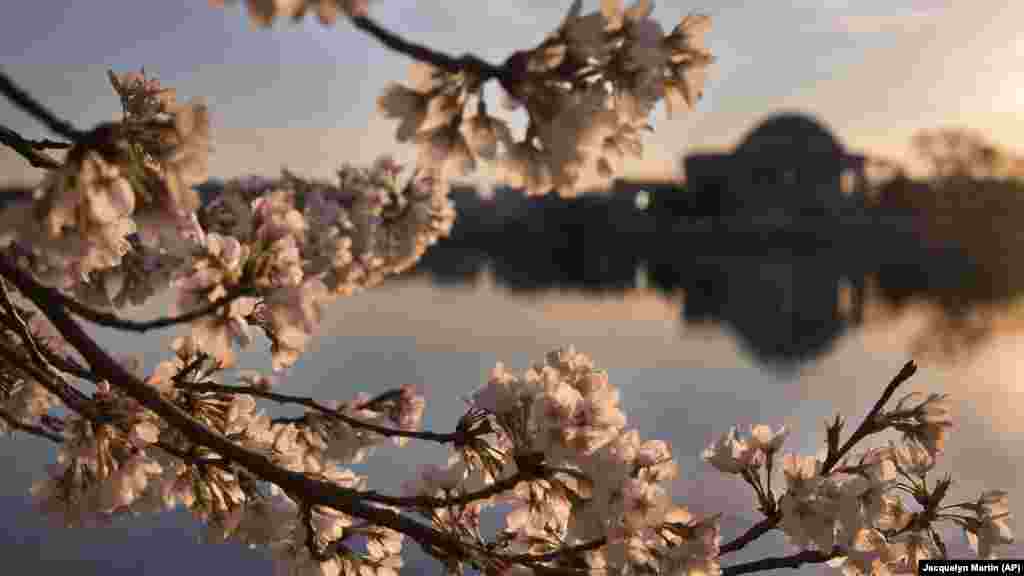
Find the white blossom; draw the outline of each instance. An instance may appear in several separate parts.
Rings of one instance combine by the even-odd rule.
[[[721,472],[728,474],[738,474],[749,468],[759,466],[761,461],[758,457],[759,453],[756,448],[752,446],[746,441],[738,439],[736,433],[736,426],[730,428],[729,432],[721,436],[719,440],[711,445],[702,452],[702,458]]]
[[[1015,543],[1013,533],[1009,525],[1009,520],[1013,517],[1009,511],[1008,495],[1005,491],[993,490],[984,493],[972,507],[977,517],[966,520],[964,527],[965,536],[971,548],[981,559],[995,559],[994,547]]]
[[[255,26],[270,27],[277,18],[287,18],[295,20],[303,18],[307,11],[315,12],[320,23],[326,26],[334,25],[340,15],[344,15],[349,17],[366,16],[368,11],[369,0],[245,0],[249,16]],[[234,0],[210,0],[211,4],[221,6],[234,3]]]

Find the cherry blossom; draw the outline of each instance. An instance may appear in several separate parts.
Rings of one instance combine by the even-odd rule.
[[[290,18],[294,20],[301,20],[305,15],[307,11],[314,11],[319,21],[324,25],[333,25],[341,14],[349,17],[364,16],[368,13],[369,0],[246,0],[246,7],[254,25],[265,27],[271,26],[277,18]],[[231,0],[208,0],[212,6],[223,6],[229,3],[235,3]]]

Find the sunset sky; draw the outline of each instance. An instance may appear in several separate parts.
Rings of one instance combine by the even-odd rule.
[[[654,15],[668,30],[691,10],[711,14],[715,28],[706,41],[719,60],[712,68],[704,99],[689,116],[668,122],[660,106],[655,115],[656,134],[649,136],[645,161],[628,167],[633,174],[667,174],[675,170],[677,157],[688,150],[732,146],[761,118],[779,109],[798,109],[818,114],[850,148],[897,157],[905,156],[910,135],[917,129],[957,124],[979,129],[1001,144],[1015,149],[1024,133],[1024,119],[1017,100],[1024,86],[1019,57],[1024,51],[1024,40],[1015,29],[1024,15],[1024,4],[1000,0],[967,3],[944,0],[806,0],[772,1],[657,2]],[[327,30],[311,18],[299,26],[280,21],[273,31],[251,29],[240,5],[218,10],[203,2],[126,2],[98,1],[23,3],[17,16],[0,21],[0,51],[6,71],[55,110],[84,128],[113,117],[119,108],[105,77],[107,67],[122,71],[144,66],[185,97],[204,96],[212,108],[216,147],[211,167],[214,176],[228,176],[250,172],[274,174],[283,166],[308,175],[328,175],[343,161],[366,162],[387,151],[408,159],[412,148],[393,143],[394,124],[375,114],[375,99],[387,82],[404,80],[409,62],[343,22]],[[382,0],[371,7],[373,18],[408,38],[457,55],[467,51],[498,63],[514,50],[533,46],[558,24],[570,2],[543,0],[484,2],[464,0]],[[0,102],[0,122],[34,138],[44,136],[37,124]],[[20,159],[0,151],[0,173],[5,181],[35,178]]]

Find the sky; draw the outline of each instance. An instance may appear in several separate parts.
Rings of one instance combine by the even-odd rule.
[[[1024,149],[1024,117],[1017,102],[1024,85],[1018,59],[1024,44],[1014,25],[1024,17],[1024,4],[1006,1],[953,2],[946,0],[803,0],[765,2],[718,0],[704,4],[692,2],[657,2],[654,15],[668,30],[690,11],[708,13],[715,23],[706,43],[717,57],[709,76],[704,100],[689,114],[669,122],[660,106],[654,117],[656,133],[648,137],[644,161],[627,165],[629,175],[672,175],[678,168],[678,158],[689,151],[733,146],[762,118],[781,109],[797,109],[818,115],[850,149],[899,158],[907,156],[909,138],[916,130],[951,125],[974,127],[1004,146]],[[412,148],[393,141],[394,123],[375,114],[375,98],[389,82],[405,80],[409,61],[343,22],[325,29],[311,17],[298,26],[281,20],[273,30],[253,30],[239,5],[220,10],[202,2],[123,2],[95,0],[88,2],[42,2],[25,4],[17,17],[0,21],[0,48],[6,72],[74,124],[85,127],[114,118],[119,109],[104,73],[109,67],[121,72],[144,66],[184,98],[204,97],[211,107],[215,132],[211,174],[224,177],[248,173],[275,175],[282,166],[308,176],[328,176],[343,162],[367,163],[383,152],[411,159]],[[469,52],[498,63],[514,50],[533,46],[560,22],[569,1],[379,0],[370,10],[379,23],[413,40],[453,54]],[[0,153],[0,172],[5,180],[32,181],[38,176],[6,150]],[[43,137],[39,126],[0,102],[1,121],[29,137]]]
[[[288,392],[347,398],[355,390],[378,391],[407,381],[431,386],[427,426],[448,430],[462,405],[453,399],[474,389],[498,359],[520,371],[553,346],[572,343],[609,369],[644,437],[670,437],[684,471],[678,492],[709,507],[757,519],[739,486],[725,486],[699,466],[698,450],[734,423],[804,423],[794,449],[813,450],[821,430],[812,428],[838,408],[855,420],[906,359],[907,325],[886,325],[845,340],[836,353],[810,371],[786,380],[767,376],[738,353],[734,339],[700,330],[680,333],[676,309],[654,300],[591,303],[550,294],[541,302],[454,290],[438,291],[415,284],[371,293],[336,304],[308,360],[295,371]],[[1018,102],[1024,83],[1018,60],[1024,44],[1015,27],[1024,17],[1024,3],[1004,1],[706,0],[705,5],[679,1],[658,3],[654,15],[668,29],[692,10],[711,14],[715,26],[706,43],[719,59],[710,72],[704,99],[690,115],[668,122],[659,108],[644,162],[628,167],[636,175],[672,175],[680,153],[734,146],[757,122],[776,111],[797,109],[818,115],[850,149],[901,158],[915,130],[950,125],[974,127],[1006,147],[1024,149],[1024,121]],[[240,7],[218,10],[202,2],[91,0],[87,2],[21,2],[17,17],[0,18],[0,64],[17,82],[80,128],[115,118],[119,107],[104,73],[145,67],[184,98],[205,97],[215,123],[211,175],[275,174],[284,166],[308,176],[328,176],[341,162],[369,162],[382,152],[410,158],[411,149],[393,142],[394,124],[375,115],[375,99],[387,82],[404,80],[408,62],[344,23],[326,30],[313,20],[296,26],[281,22],[271,31],[251,29]],[[61,573],[72,566],[83,573],[167,573],[210,568],[213,556],[237,571],[268,573],[267,565],[243,554],[190,545],[189,521],[150,522],[99,535],[43,531],[24,499],[26,489],[52,455],[30,441],[0,442],[0,462],[15,462],[0,484],[1,509],[8,512],[0,545],[5,557],[41,573]],[[1024,429],[1015,414],[1024,393],[1017,383],[1024,337],[1005,337],[972,364],[952,371],[924,370],[914,389],[952,392],[963,420],[950,442],[951,462],[965,472],[960,494],[975,495],[981,487],[1012,489],[1021,485],[1020,450]],[[371,7],[374,19],[408,38],[454,54],[472,52],[494,63],[541,40],[560,21],[569,1],[382,0]],[[104,342],[122,352],[144,353],[148,365],[166,357],[161,334],[146,339],[105,336]],[[39,178],[19,157],[0,149],[0,184]],[[0,102],[0,122],[31,139],[50,136],[19,112]],[[409,461],[383,457],[379,464],[396,479]],[[428,451],[407,451],[417,462],[439,461]]]

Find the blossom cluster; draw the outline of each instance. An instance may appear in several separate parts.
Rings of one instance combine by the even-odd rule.
[[[348,17],[365,16],[368,12],[369,0],[245,0],[248,13],[254,24],[263,27],[271,27],[277,18],[290,18],[296,21],[303,19],[309,10],[315,11],[320,22],[324,25],[333,25],[341,14]],[[216,7],[223,7],[227,4],[235,2],[232,0],[209,0],[210,5]]]
[[[129,237],[130,249],[121,257],[120,265],[91,271],[86,282],[78,282],[70,286],[69,292],[82,303],[99,310],[115,310],[143,305],[152,298],[162,293],[171,283],[177,271],[183,264],[183,258],[171,252],[149,249],[140,243],[137,237]]]
[[[712,61],[701,40],[710,20],[701,16],[688,16],[668,36],[651,17],[652,3],[642,1],[628,9],[615,2],[604,2],[600,11],[584,16],[577,1],[559,29],[534,50],[516,53],[503,67],[498,79],[530,116],[526,139],[515,141],[506,123],[487,114],[481,90],[484,79],[472,65],[458,71],[417,64],[412,88],[394,85],[379,100],[384,114],[402,119],[398,139],[416,141],[421,151],[415,172],[404,187],[397,186],[398,165],[384,158],[369,169],[341,168],[338,183],[308,181],[287,173],[277,180],[250,179],[231,183],[222,196],[202,205],[194,187],[206,178],[210,141],[209,114],[203,102],[179,103],[176,92],[143,72],[108,75],[123,110],[122,121],[100,125],[75,142],[62,165],[49,173],[30,201],[4,211],[0,247],[8,247],[43,281],[104,308],[143,303],[169,277],[185,292],[178,300],[179,312],[190,313],[227,297],[233,301],[195,324],[196,334],[228,367],[234,361],[233,345],[250,342],[248,325],[256,323],[272,341],[274,368],[293,365],[315,330],[322,306],[335,295],[351,293],[411,267],[430,245],[449,232],[455,215],[447,196],[449,176],[465,174],[479,158],[495,160],[511,182],[533,193],[574,190],[584,165],[591,162],[605,178],[612,175],[611,163],[625,153],[640,156],[639,135],[653,106],[661,97],[694,103],[699,94],[699,72]],[[327,20],[335,9],[352,16],[365,16],[365,2],[249,2],[252,14],[300,16],[314,5]],[[464,118],[464,108],[475,98],[477,115]]]
[[[945,558],[945,547],[933,525],[937,521],[949,521],[961,526],[972,549],[983,558],[994,558],[993,547],[1013,543],[1005,491],[986,491],[976,503],[940,506],[950,485],[949,479],[939,480],[930,491],[925,480],[943,449],[944,433],[952,423],[948,397],[934,393],[910,409],[904,405],[919,394],[910,394],[900,400],[894,409],[877,414],[878,430],[890,428],[904,432],[904,441],[865,452],[840,466],[825,469],[822,458],[785,454],[781,461],[786,488],[781,495],[773,493],[760,479],[771,475],[772,465],[788,432],[783,429],[773,434],[767,426],[753,426],[749,438],[739,438],[735,427],[706,449],[702,457],[722,473],[740,476],[755,488],[767,514],[778,514],[780,528],[793,546],[830,553],[840,550],[828,563],[848,575],[916,574],[918,560]],[[948,511],[959,507],[975,513],[966,517]],[[913,510],[900,494],[911,496],[920,509]]]
[[[274,484],[266,485],[243,470],[236,469],[205,447],[193,445],[132,400],[102,382],[95,397],[104,416],[102,423],[79,415],[67,419],[64,442],[48,477],[31,488],[44,513],[67,526],[95,526],[107,523],[117,514],[169,511],[182,504],[207,526],[207,541],[218,542],[230,539],[268,547],[274,552],[277,568],[287,574],[396,574],[401,565],[401,533],[359,522],[341,512],[321,507],[305,509],[300,495],[287,494]],[[145,381],[205,425],[257,452],[267,453],[280,466],[342,487],[366,491],[366,480],[343,466],[361,462],[385,437],[345,423],[338,415],[359,423],[410,430],[418,428],[424,405],[423,397],[407,386],[375,399],[361,394],[351,401],[325,407],[326,412],[310,411],[301,419],[278,422],[257,408],[254,396],[227,387],[209,388],[219,367],[207,360],[192,337],[178,337],[173,344],[175,358],[159,364]],[[270,388],[267,377],[243,372],[238,376],[242,384],[259,383],[256,392]],[[352,537],[362,537],[365,550],[360,552],[340,544]]]
[[[654,570],[670,574],[715,573],[720,540],[718,517],[695,518],[684,507],[672,505],[667,484],[678,475],[678,467],[666,441],[641,439],[636,429],[626,429],[626,418],[618,406],[619,390],[608,382],[607,373],[596,369],[589,358],[570,347],[549,352],[544,362],[515,377],[498,364],[486,385],[471,395],[471,414],[486,414],[488,425],[474,427],[490,440],[468,443],[451,456],[446,467],[430,466],[421,469],[418,480],[406,484],[406,494],[439,498],[464,498],[514,477],[520,479],[509,491],[485,497],[469,498],[463,504],[423,510],[438,528],[463,537],[478,537],[480,512],[486,507],[500,503],[512,506],[497,542],[502,553],[543,555],[570,546],[604,538],[607,545],[582,555],[589,568],[614,573],[635,573]]]
[[[397,140],[417,143],[420,165],[439,167],[447,177],[472,173],[479,160],[496,161],[502,180],[535,196],[557,190],[563,197],[578,194],[581,177],[588,171],[607,181],[619,170],[625,157],[642,157],[641,133],[653,129],[647,121],[656,104],[664,98],[670,117],[674,110],[692,107],[702,94],[706,67],[714,60],[702,41],[711,21],[704,15],[688,15],[668,35],[652,16],[653,2],[642,0],[625,10],[621,1],[604,1],[600,10],[583,16],[581,0],[575,0],[560,27],[534,49],[517,53],[505,63],[505,72],[498,77],[506,91],[508,109],[524,108],[529,118],[525,138],[514,140],[507,123],[489,114],[480,88],[485,79],[471,69],[451,71],[420,62],[413,63],[410,86],[391,84],[378,99],[378,108],[385,116],[399,120]]]
[[[206,180],[209,148],[209,118],[203,102],[177,103],[175,93],[142,73],[110,74],[111,83],[121,100],[125,118],[120,122],[99,125],[71,148],[62,166],[50,172],[34,192],[34,202],[19,204],[4,211],[5,232],[0,245],[6,247],[15,241],[39,279],[67,290],[89,280],[92,273],[120,266],[127,253],[133,249],[132,238],[150,239],[146,231],[185,221],[199,207],[198,195],[192,187]]]
[[[179,312],[187,312],[211,304],[230,295],[239,296],[217,312],[194,323],[193,332],[202,347],[230,367],[234,362],[232,343],[249,344],[249,324],[259,325],[271,340],[275,370],[294,364],[319,324],[323,306],[339,295],[348,295],[381,282],[386,277],[410,268],[433,243],[450,232],[455,215],[446,184],[428,172],[418,172],[401,188],[396,178],[403,168],[384,156],[368,169],[345,166],[338,172],[338,184],[305,180],[286,172],[279,180],[255,178],[227,182],[223,191],[200,210],[197,219],[199,241],[191,262],[177,281],[180,291]]]
[[[612,573],[719,574],[721,539],[718,515],[698,517],[670,499],[669,484],[679,473],[668,442],[642,439],[619,407],[620,392],[588,357],[571,348],[555,350],[519,376],[497,364],[486,384],[466,399],[471,406],[454,437],[456,447],[445,466],[427,465],[404,488],[406,498],[392,501],[429,518],[433,527],[466,544],[467,556],[448,561],[469,562],[481,569],[507,570],[515,564],[510,558],[538,558],[533,567],[558,566],[555,552],[581,546],[576,558],[591,570]],[[402,534],[330,508],[311,505],[188,439],[103,380],[92,397],[97,413],[67,416],[57,462],[32,490],[43,511],[65,525],[102,525],[117,515],[170,510],[182,504],[206,525],[207,541],[235,540],[271,549],[278,574],[394,574],[401,566]],[[777,495],[758,475],[769,478],[789,431],[758,424],[742,439],[733,428],[704,452],[704,459],[724,473],[740,476],[755,488],[764,511],[797,547],[831,553],[829,563],[847,574],[913,573],[917,561],[946,555],[932,523],[949,520],[961,526],[979,557],[994,558],[994,548],[1013,542],[1007,493],[987,490],[977,501],[941,506],[951,481],[944,479],[930,489],[925,479],[943,448],[941,439],[951,420],[948,397],[911,394],[873,417],[874,432],[890,428],[904,432],[904,442],[870,450],[826,469],[820,459],[787,454],[781,460],[786,489]],[[159,364],[144,381],[203,425],[248,449],[267,455],[276,466],[369,496],[368,480],[346,467],[363,462],[390,431],[416,431],[424,410],[424,398],[409,385],[373,398],[361,394],[349,402],[317,405],[298,418],[271,419],[255,402],[260,397],[290,401],[273,393],[274,379],[254,372],[238,372],[239,387],[216,383],[224,364],[203,349],[203,342],[190,335],[174,340],[175,357]],[[494,543],[479,550],[481,512],[496,503],[512,507]],[[920,509],[914,510],[898,495],[900,490],[911,494]]]
[[[194,186],[205,180],[209,140],[208,114],[202,103],[179,104],[174,91],[142,73],[109,74],[123,109],[124,121],[97,127],[71,149],[64,165],[49,174],[30,200],[4,210],[2,245],[37,277],[101,309],[141,304],[169,284],[179,287],[176,311],[186,314],[226,299],[226,305],[195,321],[192,331],[202,347],[230,367],[234,361],[234,343],[245,346],[252,340],[250,325],[261,327],[273,344],[273,365],[278,369],[294,364],[318,326],[322,306],[338,295],[348,295],[410,268],[435,241],[448,234],[456,217],[446,182],[434,171],[418,167],[405,184],[398,184],[403,167],[384,156],[370,168],[342,167],[337,182],[310,181],[286,172],[278,179],[248,178],[229,181],[221,193],[203,202]]]
[[[133,400],[116,393],[106,381],[98,384],[95,400],[110,418],[101,423],[82,416],[71,416],[64,421],[64,441],[58,451],[57,462],[48,468],[49,478],[33,485],[31,491],[45,515],[66,526],[98,526],[109,522],[114,515],[126,513],[131,505],[146,493],[152,479],[166,470],[148,449],[157,442],[161,432],[156,416],[144,410]]]

